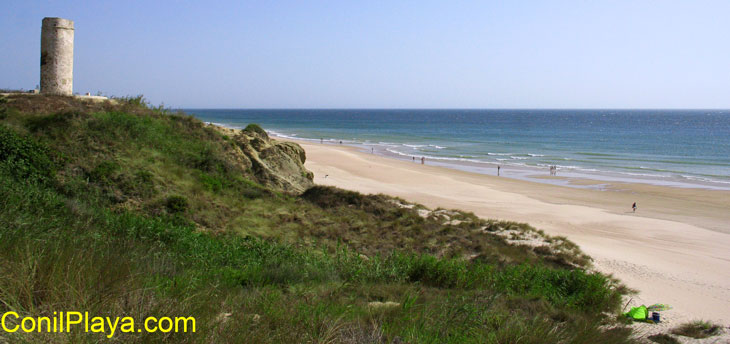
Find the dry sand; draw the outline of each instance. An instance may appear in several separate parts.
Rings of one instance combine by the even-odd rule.
[[[698,319],[711,320],[727,326],[730,322],[730,192],[699,189],[686,189],[638,184],[613,183],[602,190],[585,189],[517,180],[504,177],[483,175],[388,158],[362,152],[352,147],[297,141],[307,152],[306,167],[315,173],[315,183],[368,193],[382,193],[396,196],[431,207],[452,208],[471,211],[481,217],[526,222],[553,235],[563,235],[575,242],[594,259],[595,269],[613,274],[631,288],[639,291],[631,304],[646,304],[663,303],[672,305],[675,309],[661,313],[666,321],[662,327]],[[638,212],[632,213],[630,207],[635,200],[638,204]],[[587,180],[576,180],[572,183],[599,183]]]

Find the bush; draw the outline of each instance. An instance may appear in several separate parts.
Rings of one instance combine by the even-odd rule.
[[[672,330],[672,334],[684,336],[698,339],[705,338],[719,334],[721,327],[720,325],[714,324],[708,321],[696,321],[692,322],[683,324]]]
[[[111,181],[115,173],[120,169],[120,165],[118,163],[111,161],[103,161],[92,170],[89,174],[89,178],[93,181],[101,183],[107,183]]]
[[[522,294],[546,297],[551,303],[584,309],[607,310],[614,311],[620,302],[621,295],[619,291],[615,289],[611,281],[606,277],[597,273],[587,273],[581,270],[556,270],[541,266],[524,264],[522,265],[505,267],[495,278],[495,283],[498,288],[508,291],[517,295]]]
[[[138,170],[132,175],[122,173],[116,177],[115,183],[117,188],[125,195],[129,196],[144,197],[149,197],[156,192],[154,180],[154,176],[151,172],[144,170]]]
[[[386,198],[381,195],[364,195],[358,192],[341,189],[329,186],[323,186],[317,185],[305,191],[300,197],[325,209],[340,207],[346,207],[350,206],[378,216],[391,212],[397,213],[396,217],[410,213],[414,213],[411,209],[398,208]],[[421,218],[417,215],[416,218]]]
[[[223,182],[220,178],[203,173],[202,172],[199,179],[201,183],[205,188],[214,193],[220,192],[223,188]]]
[[[189,202],[184,196],[174,195],[168,197],[165,202],[165,207],[167,208],[168,212],[173,214],[185,212],[189,206]]]
[[[149,101],[145,99],[145,98],[142,94],[134,96],[117,97],[113,97],[113,98],[122,103],[127,104],[131,106],[145,108],[149,107]]]
[[[10,129],[0,125],[0,166],[10,174],[20,180],[45,182],[50,180],[54,174],[56,168],[55,164],[50,156],[50,151],[47,147],[29,138],[20,136]]]
[[[268,135],[266,132],[260,125],[256,124],[250,124],[245,127],[243,131],[258,134],[258,135],[268,139]]]

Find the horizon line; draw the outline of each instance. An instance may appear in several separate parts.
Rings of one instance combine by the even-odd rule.
[[[371,107],[373,108],[366,107],[360,108],[354,107],[350,108],[328,107],[317,108],[301,107],[302,108],[288,107],[277,108],[271,107],[243,107],[239,108],[231,107],[173,107],[172,110],[425,110],[429,111],[450,110],[472,110],[476,111],[491,110],[580,110],[584,111],[588,110],[609,111],[643,110],[654,111],[730,111],[730,108],[642,108],[553,108],[546,107],[544,108],[415,108],[397,107],[389,108]]]

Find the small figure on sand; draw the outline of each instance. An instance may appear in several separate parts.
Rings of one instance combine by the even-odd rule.
[[[632,206],[633,211],[635,214],[637,207],[637,205],[635,201]]]
[[[555,165],[551,165],[550,168],[550,175],[552,176],[556,176],[557,174],[557,166]]]
[[[339,144],[342,144],[342,141],[340,139]]]
[[[374,154],[374,149],[375,148],[371,147],[371,154]]]
[[[415,156],[412,157],[413,162],[415,162]]]
[[[497,176],[500,176],[500,171],[501,167],[499,164],[497,167]]]
[[[425,164],[425,157],[421,157],[421,163],[422,165]]]
[[[320,138],[320,143],[323,144],[323,138]]]

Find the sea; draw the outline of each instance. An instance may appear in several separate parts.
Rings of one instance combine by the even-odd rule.
[[[730,110],[483,110],[461,109],[448,110],[394,109],[183,109],[203,121],[231,128],[242,128],[251,123],[259,124],[273,136],[306,140],[317,143],[354,146],[364,152],[419,163],[421,158],[428,164],[474,172],[495,175],[500,166],[500,176],[570,186],[600,188],[612,182],[633,182],[680,187],[730,190]],[[571,183],[573,178],[586,178],[607,182],[588,186]],[[557,166],[557,178],[550,176],[550,166]]]

